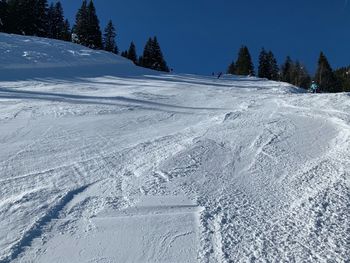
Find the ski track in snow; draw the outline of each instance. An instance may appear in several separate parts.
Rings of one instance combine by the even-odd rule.
[[[349,262],[350,214],[350,143],[350,102],[348,94],[305,94],[287,84],[251,78],[225,77],[219,80],[201,76],[158,74],[135,68],[123,59],[100,52],[95,53],[76,45],[35,38],[6,36],[7,45],[0,46],[0,51],[11,49],[11,42],[22,48],[14,49],[14,64],[2,68],[9,72],[8,80],[0,81],[0,262],[285,262]],[[28,65],[42,59],[51,67],[56,63],[74,68],[84,67],[93,60],[103,73],[102,61],[108,61],[123,73],[114,75],[110,72],[103,75],[90,71],[83,76],[72,77],[73,72],[64,71],[50,78],[12,79],[16,70],[29,74]],[[51,45],[52,54],[40,53],[40,45]],[[74,56],[69,65],[64,61]],[[84,57],[80,66],[79,55]],[[55,55],[55,50],[64,57]]]

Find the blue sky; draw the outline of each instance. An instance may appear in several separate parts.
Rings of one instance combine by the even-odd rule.
[[[320,50],[324,51],[334,68],[341,66],[350,65],[350,4],[345,0],[217,0],[178,0],[172,1],[158,0],[94,0],[103,29],[108,19],[112,19],[117,29],[117,43],[121,50],[127,49],[131,41],[134,41],[140,55],[146,41],[149,36],[157,35],[167,62],[177,72],[208,74],[212,72],[225,71],[228,65],[237,55],[238,48],[243,44],[248,46],[256,64],[261,47],[272,50],[280,65],[288,55],[303,62],[312,73],[315,69],[317,60]],[[66,14],[72,25],[77,10],[82,2],[78,0],[61,0]]]

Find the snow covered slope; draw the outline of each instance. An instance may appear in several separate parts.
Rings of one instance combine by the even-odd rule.
[[[0,262],[275,262],[349,262],[350,166],[350,99],[348,94],[326,95],[322,94],[310,95],[286,84],[250,78],[235,78],[227,76],[220,80],[200,76],[159,74],[135,67],[120,57],[57,41],[0,34]]]
[[[113,74],[133,75],[146,71],[135,67],[130,61],[122,57],[103,51],[95,51],[79,45],[55,40],[40,38],[11,35],[0,33],[0,79],[15,80],[26,79],[29,77],[66,77],[95,76]]]

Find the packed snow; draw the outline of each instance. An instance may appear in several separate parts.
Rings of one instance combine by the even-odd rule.
[[[94,51],[74,44],[40,38],[0,34],[0,262],[100,262],[350,262],[350,125],[350,94],[308,94],[288,84],[246,77],[226,76],[222,78],[180,74],[161,74],[136,67],[121,57],[101,51]]]

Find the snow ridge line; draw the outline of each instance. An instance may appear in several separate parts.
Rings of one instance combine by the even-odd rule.
[[[0,259],[0,263],[9,263],[17,258],[25,249],[25,248],[30,246],[33,240],[41,236],[43,232],[44,227],[54,220],[58,218],[60,213],[69,202],[77,195],[83,192],[89,187],[95,183],[90,183],[92,184],[85,185],[70,191],[63,195],[59,200],[44,216],[39,219],[25,232],[21,238],[11,249],[12,250],[9,255],[4,258],[5,259]]]

